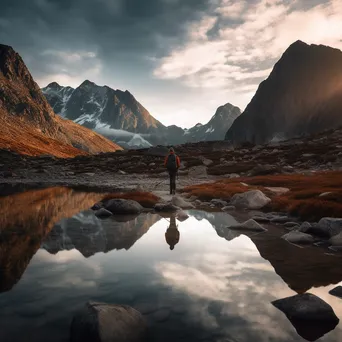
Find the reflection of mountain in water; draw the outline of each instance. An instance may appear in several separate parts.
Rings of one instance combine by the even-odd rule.
[[[60,221],[63,217],[69,217],[80,211],[90,207],[96,202],[100,200],[103,195],[78,192],[68,188],[57,187],[49,189],[30,191],[0,198],[0,292],[10,290],[20,279],[31,259],[38,249],[42,241],[52,228],[56,222]]]
[[[226,240],[230,241],[239,236],[240,236],[240,233],[227,229],[227,227],[238,224],[234,217],[226,213],[220,212],[211,213],[209,212],[194,210],[189,210],[188,212],[190,216],[193,216],[196,220],[200,221],[204,219],[208,221],[216,231],[219,236],[226,239]]]
[[[262,257],[270,262],[274,268],[276,273],[287,283],[289,287],[298,293],[303,293],[314,287],[321,287],[339,283],[342,279],[341,257],[325,253],[323,249],[313,246],[309,246],[301,248],[289,243],[278,236],[273,236],[267,232],[250,238],[252,239]]]
[[[97,219],[92,211],[86,211],[76,215],[69,219],[63,219],[54,227],[41,246],[50,253],[55,254],[63,250],[77,249],[84,257],[89,257],[99,252],[107,252],[112,250],[129,249],[148,231],[150,227],[160,219],[159,215],[146,214],[142,214],[136,217],[121,217],[120,222],[113,217],[103,220]]]
[[[313,287],[317,287],[326,286],[339,283],[342,279],[341,257],[325,253],[323,249],[313,246],[309,246],[301,248],[289,243],[281,238],[283,231],[277,228],[268,232],[259,234],[251,233],[245,233],[254,243],[262,257],[270,262],[274,268],[276,273],[287,283],[289,287],[298,293],[303,293]],[[189,211],[192,216],[199,220],[205,219],[209,221],[219,236],[229,241],[239,236],[241,232],[233,231],[227,228],[237,222],[232,216],[225,213],[210,213],[192,210],[194,211]]]

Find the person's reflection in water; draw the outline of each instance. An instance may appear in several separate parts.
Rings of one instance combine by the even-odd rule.
[[[176,215],[173,214],[170,218],[170,224],[165,234],[165,238],[167,243],[170,247],[170,250],[173,250],[175,246],[179,241],[180,237],[180,233],[178,230],[176,222]]]

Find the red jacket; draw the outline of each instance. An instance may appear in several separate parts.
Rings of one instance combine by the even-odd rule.
[[[176,154],[176,160],[177,168],[181,167],[180,166],[180,159]],[[167,164],[167,161],[170,154],[174,154],[174,152],[170,152],[168,156],[166,156],[164,162],[164,166],[168,165]]]

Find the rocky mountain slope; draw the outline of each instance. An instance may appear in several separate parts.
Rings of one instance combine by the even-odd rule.
[[[187,142],[212,141],[223,140],[227,131],[231,126],[235,120],[241,113],[239,108],[228,103],[224,105],[219,107],[214,115],[207,124],[203,125],[202,124],[198,124],[192,128],[184,131],[186,143]]]
[[[55,114],[43,95],[40,89],[33,79],[25,64],[19,55],[11,47],[4,45],[0,45],[0,148],[13,150],[22,153],[32,155],[49,154],[61,157],[68,157],[86,153],[113,152],[121,148],[117,145],[94,132],[71,121],[63,119]]]
[[[199,124],[190,129],[184,129],[175,125],[167,127],[154,118],[135,98],[129,91],[114,90],[106,86],[99,86],[87,80],[75,89],[70,87],[64,87],[54,82],[41,90],[56,113],[63,117],[89,128],[106,136],[126,148],[144,148],[159,144],[179,144],[187,142],[193,142],[213,140],[222,140],[226,132],[240,113],[239,109],[229,104],[220,107],[208,123],[204,125]]]
[[[261,83],[255,95],[241,116],[237,118],[227,133],[225,138],[235,143],[248,142],[259,144],[274,140],[290,138],[306,134],[316,133],[325,129],[336,128],[342,124],[342,51],[321,45],[308,45],[298,40],[288,48],[275,66],[269,77]]]

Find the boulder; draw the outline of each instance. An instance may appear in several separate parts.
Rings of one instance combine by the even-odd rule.
[[[70,342],[127,342],[139,342],[144,340],[147,333],[147,325],[142,315],[137,311],[130,307],[122,305],[113,305],[101,303],[89,302],[79,313],[75,315],[71,323],[70,336]]]
[[[218,207],[222,207],[220,208],[227,206],[228,204],[227,202],[219,199],[212,199],[210,203],[213,204]]]
[[[179,211],[176,216],[179,221],[182,222],[183,222],[189,218],[189,215],[183,211]]]
[[[111,212],[104,208],[101,208],[95,212],[95,216],[100,218],[109,217],[113,215],[112,212]]]
[[[155,211],[160,212],[175,212],[181,210],[181,208],[174,205],[170,202],[160,202],[162,203],[157,203],[154,207]]]
[[[244,223],[228,227],[229,229],[234,230],[244,230],[260,232],[267,231],[267,230],[254,220],[252,219],[250,219],[244,222]]]
[[[316,229],[318,231],[326,236],[331,237],[336,235],[342,232],[342,219],[340,218],[330,218],[326,217],[328,218],[323,218],[319,221],[317,226]]]
[[[308,293],[306,293],[282,299],[271,302],[275,307],[284,313],[296,329],[298,334],[308,341],[315,341],[336,327],[339,321],[331,306],[315,295]]]
[[[311,224],[308,222],[303,222],[300,226],[298,230],[300,232],[305,233],[309,233],[307,232],[311,229],[309,228],[312,228]]]
[[[307,234],[297,231],[292,231],[282,236],[282,238],[291,243],[298,244],[311,244],[314,242],[314,238],[311,235]]]
[[[236,194],[231,198],[231,203],[229,204],[233,205],[238,208],[252,209],[260,209],[270,203],[271,199],[267,197],[264,193],[259,190],[252,190],[244,193]]]
[[[114,214],[136,214],[140,213],[143,209],[143,207],[137,202],[132,200],[118,199],[112,199],[110,200],[104,204],[104,208]]]
[[[332,246],[342,246],[342,233],[338,234],[330,238],[329,241],[330,242]]]
[[[194,205],[191,203],[183,199],[182,197],[178,196],[173,196],[172,200],[172,204],[183,209],[187,209],[194,208]]]

